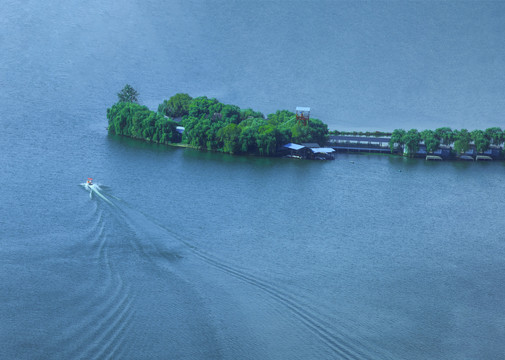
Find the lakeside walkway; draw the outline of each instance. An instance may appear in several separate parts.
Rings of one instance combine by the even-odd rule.
[[[358,153],[362,152],[373,153],[391,154],[391,153],[400,155],[403,151],[399,146],[395,145],[392,152],[389,146],[390,137],[384,137],[348,136],[344,135],[329,135],[328,146],[332,148],[337,152],[353,152]],[[441,145],[437,150],[432,153],[428,153],[425,143],[420,143],[418,150],[413,157],[424,158],[427,160],[445,160],[449,159],[458,160],[487,161],[503,159],[502,150],[500,146],[491,145],[489,149],[482,153],[478,153],[474,144],[470,144],[470,148],[465,153],[458,156],[453,153],[451,146],[445,145]]]

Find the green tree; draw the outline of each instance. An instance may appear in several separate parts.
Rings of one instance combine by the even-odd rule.
[[[275,154],[277,147],[277,129],[273,125],[267,124],[268,125],[261,126],[258,130],[256,141],[258,149],[260,155],[267,156]]]
[[[242,121],[253,118],[260,118],[264,119],[264,115],[260,112],[255,111],[249,108],[247,109],[242,109],[240,112],[240,116]]]
[[[223,127],[224,125],[222,121],[211,121],[210,126],[205,135],[206,135],[206,146],[207,150],[222,150],[223,146],[223,142],[218,133]]]
[[[200,148],[205,148],[207,140],[207,133],[210,128],[210,120],[205,118],[199,119],[192,116],[188,116],[184,121],[184,126],[185,128],[184,132],[184,136],[188,143],[193,146]]]
[[[466,152],[470,148],[471,136],[467,129],[462,129],[460,130],[455,130],[454,133],[454,149],[458,155]]]
[[[450,127],[442,127],[435,130],[435,136],[445,145],[450,145],[454,140],[454,134]]]
[[[406,133],[406,131],[402,129],[395,129],[391,135],[389,143],[389,145],[392,153],[394,150],[395,144],[399,144],[398,145],[402,150],[404,145],[405,144],[403,139]]]
[[[242,126],[242,122],[239,126],[243,129],[242,130],[239,136],[240,152],[247,153],[258,153],[256,138],[258,131],[256,130],[260,127],[254,124],[246,125]]]
[[[402,141],[405,145],[407,152],[408,156],[413,157],[419,148],[419,144],[421,140],[421,137],[417,129],[411,129],[402,137]]]
[[[218,136],[223,145],[223,151],[229,153],[234,154],[240,152],[241,148],[240,140],[240,136],[242,129],[234,123],[231,123],[226,126],[222,128],[218,131]]]
[[[168,100],[164,100],[163,103],[158,106],[158,112],[166,116],[174,118],[181,117],[189,114],[189,106],[191,102],[192,98],[191,96],[185,93],[177,93]]]
[[[273,114],[269,114],[267,117],[270,123],[277,125],[285,123],[294,122],[296,118],[296,114],[287,110],[279,110]]]
[[[490,144],[490,140],[486,135],[484,131],[480,130],[475,130],[471,132],[471,138],[473,141],[475,145],[477,152],[482,153],[489,149]]]
[[[440,145],[440,140],[436,135],[435,131],[431,130],[425,130],[420,133],[421,138],[424,142],[428,153],[432,153],[438,149]]]
[[[503,143],[505,139],[505,134],[500,127],[493,127],[485,130],[485,134],[488,139],[490,139],[490,140],[493,145],[499,145]]]
[[[236,124],[240,123],[241,119],[241,111],[239,107],[235,105],[223,105],[220,111],[219,112],[220,116],[220,120],[227,124],[232,123]]]
[[[128,84],[126,84],[122,90],[117,94],[119,103],[120,102],[135,103],[138,103],[138,92],[132,87]]]
[[[189,111],[188,115],[197,118],[205,117],[210,118],[210,114],[214,114],[217,110],[218,113],[223,105],[217,101],[214,97],[210,99],[205,96],[195,98],[190,102],[189,107]]]

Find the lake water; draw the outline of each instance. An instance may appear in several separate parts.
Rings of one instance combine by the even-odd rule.
[[[153,145],[107,136],[105,111],[116,99],[116,93],[128,82],[140,92],[142,102],[152,108],[177,91],[218,97],[221,101],[268,112],[300,105],[312,106],[316,116],[336,129],[392,129],[399,126],[485,128],[503,121],[504,51],[502,46],[504,6],[499,3],[437,3],[257,2],[125,2],[109,4],[55,1],[50,3],[2,1],[0,20],[0,163],[2,174],[0,198],[0,359],[64,358],[283,359],[499,359],[505,352],[505,267],[502,214],[505,185],[503,163],[435,163],[376,155],[338,155],[333,162],[314,162],[272,158],[240,157]],[[89,175],[101,186],[91,194],[81,185]]]

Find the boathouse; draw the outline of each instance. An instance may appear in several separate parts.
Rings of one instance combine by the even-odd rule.
[[[298,159],[305,158],[307,155],[307,149],[305,146],[298,144],[293,143],[289,143],[284,145],[278,150],[280,156],[292,158],[300,158]]]
[[[500,146],[495,146],[491,145],[491,146],[488,150],[483,153],[482,154],[482,155],[489,156],[491,159],[496,160],[500,158],[501,156],[502,150]]]
[[[427,152],[427,148],[425,144],[419,144],[419,148],[418,150],[414,155],[414,157],[425,158],[428,160],[443,160],[448,159],[451,155],[451,148],[446,146],[441,145],[438,149],[433,152],[429,153]]]
[[[493,145],[487,150],[481,153],[477,152],[475,145],[471,144],[469,149],[465,153],[460,155],[459,158],[462,160],[474,160],[478,161],[487,160],[495,160],[500,159],[502,151],[501,147]]]
[[[309,153],[311,153],[311,159],[318,160],[334,160],[334,155],[332,154],[336,151],[332,148],[328,147],[316,147],[312,148],[309,148]]]
[[[284,157],[291,158],[307,159],[316,160],[327,160],[334,159],[333,153],[335,149],[328,147],[321,147],[316,143],[305,143],[301,144],[289,143],[282,146],[279,150],[279,155]]]

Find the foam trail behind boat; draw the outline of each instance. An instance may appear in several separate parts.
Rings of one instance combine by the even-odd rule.
[[[106,202],[110,205],[116,207],[116,205],[114,204],[101,193],[101,187],[96,184],[88,185],[90,184],[82,183],[84,184],[80,184],[84,187],[89,191],[90,191],[90,196],[91,198],[93,193],[95,194]]]

